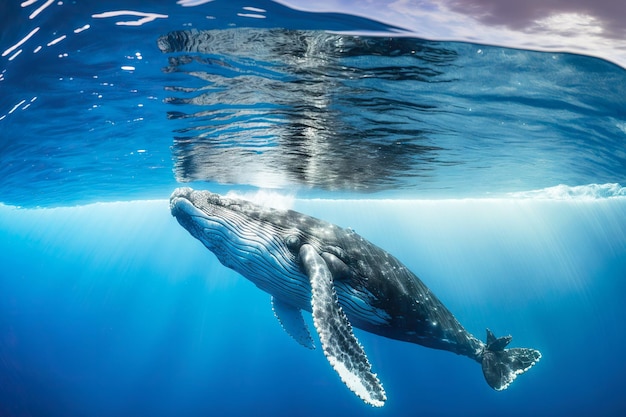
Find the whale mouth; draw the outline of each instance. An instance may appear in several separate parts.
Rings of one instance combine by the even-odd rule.
[[[197,208],[193,204],[191,200],[192,189],[187,187],[183,188],[176,188],[170,197],[170,208],[171,214],[179,220],[179,223],[183,219],[188,219],[192,216],[192,212],[197,211]]]
[[[170,210],[172,215],[178,219],[185,218],[190,218],[198,215],[201,213],[193,204],[190,200],[184,197],[175,197],[170,200]]]
[[[226,232],[229,228],[228,221],[220,215],[218,213],[219,206],[211,202],[213,194],[206,192],[200,192],[187,187],[175,189],[170,198],[170,208],[172,216],[175,217],[179,224],[185,229],[194,237],[199,240],[210,250],[216,254],[222,263],[225,256],[229,253],[228,244],[228,239],[234,236]]]
[[[217,194],[204,190],[195,190],[189,187],[182,187],[174,189],[170,197],[170,208],[174,216],[177,208],[181,201],[186,201],[190,204],[195,207],[197,211],[201,212],[210,217],[214,213],[217,208],[222,208],[236,211],[240,209],[241,202],[236,199],[225,198]]]
[[[212,218],[211,213],[215,211],[213,205],[206,201],[194,190],[188,187],[176,188],[170,198],[170,210],[173,217],[186,229],[194,236],[198,238],[202,235],[203,226],[200,224]]]
[[[184,201],[191,203],[190,195],[193,193],[193,189],[186,187],[182,187],[180,188],[176,188],[172,193],[170,197],[170,209],[173,215],[176,217],[175,211],[178,211],[180,204]]]
[[[181,187],[174,190],[170,197],[170,209],[173,216],[178,218],[181,216],[198,217],[202,217],[206,218],[211,217],[217,207],[222,205],[218,195],[205,191],[198,191],[188,187]]]

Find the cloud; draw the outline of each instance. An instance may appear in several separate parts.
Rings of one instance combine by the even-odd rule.
[[[573,21],[582,31],[586,27],[585,22],[592,27],[594,34],[600,32],[603,37],[622,40],[626,35],[626,8],[622,2],[613,0],[533,0],[515,1],[487,0],[449,0],[445,3],[451,11],[469,16],[486,25],[495,26],[502,26],[510,29],[527,32],[548,31],[559,34],[565,31],[571,31]],[[546,22],[551,23],[551,27],[546,27]]]

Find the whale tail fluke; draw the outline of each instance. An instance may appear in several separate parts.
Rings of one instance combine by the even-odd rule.
[[[482,358],[482,368],[484,376],[488,384],[494,389],[499,391],[507,388],[515,379],[519,375],[526,371],[538,362],[541,357],[541,353],[537,350],[528,348],[518,348],[504,349],[510,342],[513,337],[507,336],[496,338],[491,331],[487,328],[487,342],[484,348]]]

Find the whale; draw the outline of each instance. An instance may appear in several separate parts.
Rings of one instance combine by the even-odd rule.
[[[315,342],[302,313],[311,313],[315,330],[327,359],[345,385],[368,405],[382,407],[388,398],[381,382],[373,370],[363,347],[354,334],[356,328],[381,336],[463,355],[479,363],[487,385],[498,391],[504,390],[520,375],[537,363],[541,357],[539,350],[528,348],[508,348],[512,336],[497,337],[487,328],[484,342],[470,334],[455,317],[421,280],[396,258],[350,229],[295,211],[265,207],[244,199],[184,187],[175,189],[170,198],[170,210],[180,225],[212,252],[223,265],[239,273],[270,295],[273,311],[283,329],[302,346],[314,350]]]

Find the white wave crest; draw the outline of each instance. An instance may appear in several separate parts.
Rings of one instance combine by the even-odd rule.
[[[610,198],[621,198],[626,197],[626,188],[617,183],[610,183],[606,184],[591,184],[580,186],[575,186],[559,185],[542,189],[529,191],[508,193],[507,196],[514,198],[551,199],[552,200],[594,200]]]
[[[259,190],[246,192],[236,191],[230,191],[225,195],[230,198],[237,198],[247,200],[259,205],[279,209],[292,209],[295,199],[294,195],[284,194],[273,190],[261,189]]]

